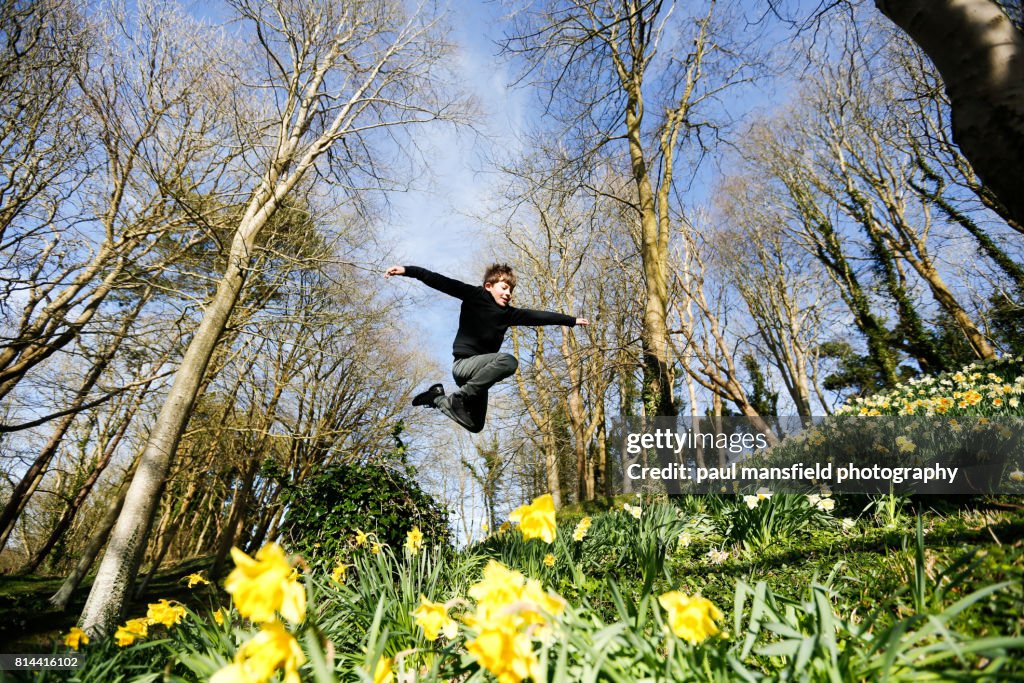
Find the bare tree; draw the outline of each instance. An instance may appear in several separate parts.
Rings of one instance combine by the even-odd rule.
[[[165,404],[153,427],[82,616],[83,628],[92,633],[106,633],[120,615],[145,547],[145,542],[156,508],[155,497],[162,488],[208,364],[243,287],[260,233],[271,217],[308,174],[319,172],[322,178],[345,178],[338,149],[361,151],[375,130],[435,120],[449,114],[450,101],[438,91],[431,70],[446,52],[434,36],[437,24],[422,11],[407,15],[398,4],[375,0],[339,5],[321,2],[263,2],[240,0],[231,5],[253,30],[255,63],[242,81],[259,83],[256,89],[242,95],[267,106],[262,112],[249,110],[237,125],[254,130],[264,142],[247,155],[259,180],[245,201],[246,208],[235,229],[225,269],[181,362]],[[268,68],[260,76],[256,66]]]
[[[679,331],[684,341],[677,354],[691,356],[693,363],[683,364],[691,377],[713,395],[732,402],[743,416],[749,418],[752,425],[765,435],[770,444],[778,440],[770,426],[754,405],[747,391],[742,385],[736,359],[736,339],[730,337],[729,317],[735,305],[730,301],[722,281],[712,281],[712,275],[716,270],[707,260],[715,254],[697,238],[700,231],[686,231],[683,250],[675,270],[677,286],[684,292],[688,306],[679,310],[680,327]]]
[[[1024,174],[1020,165],[1024,156],[1024,31],[1014,23],[997,0],[875,0],[876,7],[911,37],[932,60],[942,77],[952,110],[953,137],[979,176],[1005,206],[1017,225],[1024,225]]]
[[[207,40],[171,7],[156,8],[140,2],[133,20],[125,8],[114,5],[93,28],[89,55],[71,64],[70,90],[77,108],[66,114],[82,128],[68,139],[91,144],[75,162],[78,179],[71,192],[50,201],[44,218],[30,211],[12,225],[6,255],[19,266],[8,275],[8,289],[21,292],[0,346],[0,399],[7,395],[36,368],[61,351],[102,318],[102,310],[112,293],[136,285],[140,275],[164,268],[191,245],[208,238],[195,226],[196,218],[176,210],[173,188],[188,180],[196,186],[216,186],[227,154],[212,154],[212,111],[217,105],[217,91],[207,88],[208,107],[199,106],[199,83],[207,77],[217,51],[215,40]]]
[[[642,333],[644,374],[643,399],[647,415],[674,415],[673,376],[666,320],[670,279],[668,264],[677,155],[688,142],[698,148],[700,131],[713,126],[703,119],[703,108],[724,89],[747,77],[747,64],[724,47],[715,2],[707,3],[688,18],[674,17],[675,2],[623,0],[551,2],[523,15],[523,26],[505,44],[506,49],[529,60],[541,83],[552,90],[547,109],[565,122],[583,160],[612,141],[623,140],[635,191],[634,209],[640,224],[640,250],[645,294]],[[673,40],[666,39],[667,32],[674,31]]]
[[[728,180],[719,187],[717,202],[727,225],[734,226],[716,235],[713,246],[721,255],[718,262],[744,301],[756,334],[758,349],[766,355],[779,374],[798,414],[806,422],[813,416],[814,369],[818,364],[818,354],[832,319],[829,310],[835,295],[819,262],[792,240],[783,228],[786,219],[758,179],[750,176]]]

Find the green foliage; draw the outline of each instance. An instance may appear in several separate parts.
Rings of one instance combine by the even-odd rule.
[[[408,476],[383,466],[338,464],[331,466],[286,488],[282,496],[288,509],[282,527],[282,539],[285,546],[302,555],[312,564],[327,566],[350,553],[353,535],[356,529],[373,534],[380,543],[399,549],[405,542],[406,535],[414,526],[418,526],[428,546],[449,544],[448,514]]]
[[[293,547],[320,561],[303,574],[309,605],[304,622],[288,626],[307,658],[298,671],[305,682],[371,681],[377,664],[391,666],[396,680],[490,682],[495,680],[474,653],[483,625],[459,616],[474,613],[483,566],[492,558],[562,596],[565,609],[516,644],[490,645],[505,658],[535,656],[531,679],[549,683],[659,681],[998,681],[1024,678],[1024,627],[1019,608],[1024,599],[1024,547],[1011,541],[1024,535],[1024,511],[1015,506],[918,512],[915,521],[905,496],[875,496],[857,519],[834,519],[832,509],[861,510],[864,498],[833,499],[828,493],[684,497],[672,500],[619,499],[609,511],[594,512],[586,535],[573,537],[583,509],[561,516],[553,544],[524,539],[518,529],[504,524],[482,543],[459,552],[440,542],[426,517],[412,518],[411,506],[385,519],[368,514],[401,497],[380,480],[406,482],[405,478],[380,469],[333,468],[307,480],[290,496],[288,522],[303,521],[306,530],[292,536]],[[237,617],[218,627],[204,612],[192,611],[184,623],[171,629],[156,628],[148,639],[120,649],[105,638],[86,646],[87,664],[74,680],[205,680],[229,663],[259,629]],[[1009,399],[1022,393],[1024,369],[1018,361],[1006,360],[908,384],[858,402],[847,411],[907,411],[956,392],[977,392],[979,399],[960,410],[978,416],[1020,414]],[[689,641],[665,594],[676,591],[672,598],[690,603],[697,594],[714,606],[711,628]],[[421,596],[448,609],[459,627],[429,642],[415,616]],[[428,537],[420,553],[404,548],[406,531],[416,522]],[[797,445],[809,457],[828,440],[828,433],[811,431]],[[345,565],[345,577],[329,578],[336,560]],[[344,521],[328,519],[336,510],[350,514]],[[356,542],[356,527],[371,535]],[[522,596],[506,610],[521,610]]]
[[[742,358],[742,363],[750,378],[750,390],[748,398],[755,411],[762,416],[773,416],[778,414],[777,408],[779,393],[771,390],[768,382],[755,357],[748,352]]]
[[[1008,297],[1000,294],[993,294],[990,298],[990,306],[989,313],[994,336],[999,345],[1008,352],[1018,356],[1024,354],[1024,306]]]
[[[411,613],[419,606],[421,595],[433,602],[445,602],[464,594],[471,580],[479,576],[480,558],[462,554],[456,555],[448,547],[432,546],[414,555],[404,550],[394,552],[387,546],[375,554],[364,548],[353,552],[345,581],[320,580],[323,598],[320,603],[318,622],[322,629],[343,638],[336,646],[354,649],[358,647],[361,634],[368,632],[378,614],[389,629],[386,651],[389,657],[404,649],[427,646],[421,630],[415,626]]]
[[[829,499],[814,499],[800,494],[777,494],[768,496],[751,495],[743,497],[709,496],[706,500],[713,527],[729,543],[739,544],[748,553],[762,552],[774,544],[799,542],[811,529],[829,526],[833,523],[831,516],[819,505]]]
[[[562,523],[554,544],[525,540],[513,527],[464,552],[430,545],[417,554],[385,547],[374,554],[367,544],[351,550],[347,575],[339,584],[317,568],[302,573],[309,606],[305,622],[290,626],[307,659],[298,672],[305,683],[367,682],[378,661],[388,658],[399,681],[403,672],[427,683],[448,680],[482,683],[495,681],[466,650],[474,630],[461,625],[455,638],[427,642],[413,615],[421,597],[447,604],[453,616],[472,609],[468,588],[481,579],[482,566],[492,556],[561,592],[568,605],[547,637],[534,641],[537,681],[685,681],[1012,680],[1024,673],[1024,626],[1018,616],[1024,596],[1024,548],[1003,543],[980,553],[976,545],[995,536],[1011,538],[1024,531],[1024,513],[965,511],[951,517],[921,516],[912,528],[881,529],[867,516],[852,528],[817,523],[787,538],[783,525],[764,551],[720,565],[708,564],[701,551],[720,544],[726,505],[738,504],[751,511],[793,505],[801,497],[776,495],[751,508],[741,499],[685,498],[674,504],[638,501],[640,519],[622,508],[596,515],[584,540],[572,540],[573,524]],[[123,648],[101,638],[84,647],[87,663],[73,681],[151,680],[204,681],[233,660],[239,647],[259,631],[232,610],[225,624],[216,625],[208,610],[196,609],[174,628],[152,627],[150,637]],[[658,598],[669,590],[703,594],[725,614],[716,624],[722,633],[693,644],[684,640],[670,629],[670,616]],[[691,546],[665,556],[660,572],[652,567],[680,531],[694,536]],[[66,680],[61,671],[39,676],[38,681]],[[557,560],[550,568],[541,559],[550,552]],[[622,542],[635,546],[627,552],[615,547]],[[637,583],[648,572],[656,580]]]

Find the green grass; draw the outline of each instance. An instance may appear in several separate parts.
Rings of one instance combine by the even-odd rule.
[[[65,577],[55,576],[0,575],[0,651],[12,653],[31,652],[51,652],[61,641],[61,636],[76,624],[91,587],[95,575],[89,574],[71,597],[67,610],[61,611],[51,606],[48,600],[61,586]],[[173,599],[199,608],[207,598],[201,592],[186,589],[180,578],[208,568],[212,563],[212,557],[192,559],[157,572],[144,594],[129,605],[129,614],[145,612],[145,605],[160,598]]]

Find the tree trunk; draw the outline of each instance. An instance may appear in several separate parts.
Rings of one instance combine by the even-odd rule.
[[[995,0],[874,0],[878,9],[909,35],[931,59],[942,77],[951,104],[953,137],[978,175],[1006,207],[1018,224],[1024,223],[1024,69],[1024,38]]]
[[[129,487],[122,512],[115,527],[82,615],[82,628],[95,637],[104,636],[121,617],[142,558],[160,493],[166,480],[172,458],[189,417],[206,369],[239,295],[251,257],[256,235],[267,218],[264,212],[263,221],[251,225],[243,224],[235,236],[227,269],[184,356],[166,401],[154,425],[137,471]]]
[[[60,518],[44,543],[33,555],[29,562],[21,568],[19,572],[28,573],[34,572],[51,551],[67,530],[92,490],[94,485],[108,465],[130,422],[130,415],[125,417],[118,431],[110,441],[103,446],[103,450],[92,471],[80,487],[74,499],[68,502]],[[134,465],[126,476],[130,478],[134,470]]]
[[[553,499],[555,508],[560,508],[562,504],[561,487],[558,465],[557,449],[550,422],[550,411],[544,412],[537,410],[536,405],[550,406],[549,396],[542,381],[536,381],[537,396],[536,401],[530,396],[522,372],[517,372],[515,376],[520,395],[526,405],[531,418],[542,434],[542,446],[546,486]],[[543,368],[543,329],[538,328],[534,359],[535,368]],[[519,355],[519,335],[513,328],[513,346],[517,356]]]
[[[248,509],[247,504],[258,464],[254,461],[249,463],[242,479],[236,487],[228,521],[219,541],[212,567],[210,572],[212,576],[219,576],[234,541],[238,528]]]
[[[105,544],[112,529],[117,521],[127,495],[128,487],[124,486],[116,501],[111,505],[101,521],[72,571],[55,594],[49,598],[50,604],[61,610],[65,610],[72,595],[88,572],[100,551]]]

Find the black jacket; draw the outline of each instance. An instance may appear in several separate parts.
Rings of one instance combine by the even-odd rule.
[[[462,301],[458,330],[453,345],[453,354],[456,359],[498,352],[504,339],[505,333],[510,326],[523,325],[529,326],[546,325],[575,326],[576,317],[552,312],[517,308],[510,306],[500,306],[483,286],[469,285],[417,266],[405,266],[405,276],[414,278],[435,289]]]

